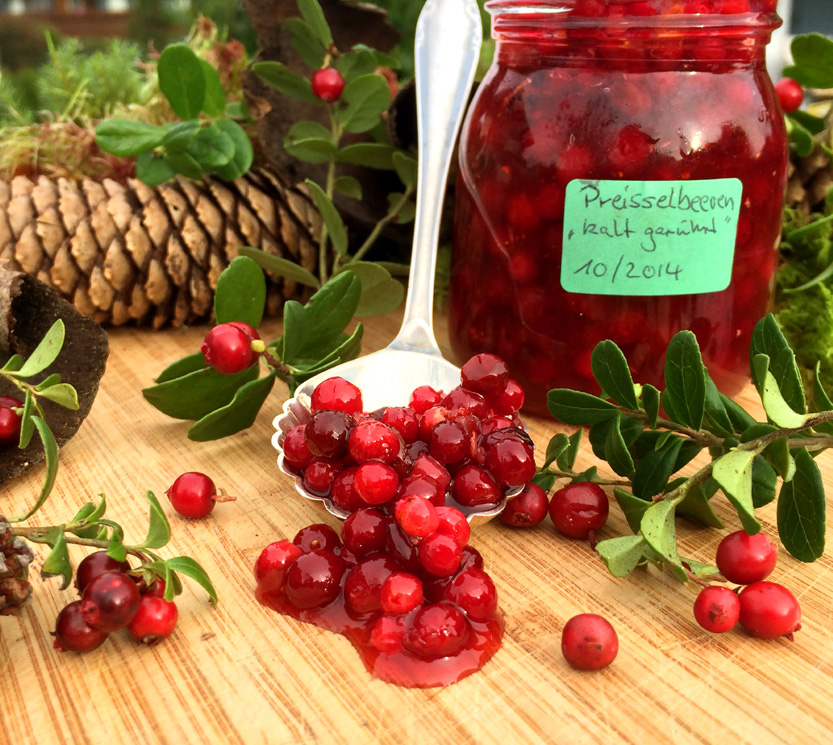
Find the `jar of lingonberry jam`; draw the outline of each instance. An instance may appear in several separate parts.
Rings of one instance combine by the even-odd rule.
[[[462,134],[456,195],[449,312],[451,342],[460,359],[485,350],[502,356],[526,391],[530,409],[544,412],[546,391],[557,386],[598,392],[589,362],[597,342],[611,338],[624,350],[636,381],[663,387],[664,348],[675,332],[687,328],[696,333],[705,361],[718,387],[731,396],[746,382],[751,330],[771,305],[787,160],[786,134],[774,89],[765,69],[765,46],[779,22],[773,0],[492,0],[485,5],[492,15],[496,57],[472,104]]]

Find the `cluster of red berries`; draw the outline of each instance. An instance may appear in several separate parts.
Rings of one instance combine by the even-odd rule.
[[[153,644],[171,635],[177,623],[178,613],[175,603],[164,599],[164,581],[158,579],[148,586],[132,575],[129,563],[116,561],[101,550],[90,554],[81,561],[76,571],[75,584],[81,598],[68,604],[59,613],[53,635],[55,648],[62,651],[88,652],[100,646],[110,633],[126,628],[137,641],[147,644]]]
[[[21,424],[21,415],[13,409],[23,409],[24,403],[16,398],[11,396],[0,396],[0,445],[11,444],[17,444],[20,438]]]
[[[199,472],[187,472],[180,475],[166,492],[175,511],[180,515],[187,518],[198,519],[206,516],[211,513],[217,502],[235,501],[236,497],[227,495],[221,490],[217,489],[212,479],[206,474]]]
[[[726,580],[744,587],[736,591],[724,586],[713,585],[701,590],[694,604],[695,619],[706,630],[716,633],[724,633],[734,628],[738,623],[752,636],[762,638],[791,637],[800,627],[801,612],[798,601],[788,589],[777,583],[765,581],[774,569],[777,559],[777,548],[765,533],[750,535],[743,531],[737,531],[725,537],[718,546],[716,558],[717,567]]]
[[[361,390],[340,377],[329,378],[316,387],[311,397],[311,418],[286,433],[281,443],[283,463],[299,475],[307,492],[328,499],[346,515],[367,507],[379,507],[387,512],[422,509],[425,501],[438,508],[448,503],[470,513],[498,507],[509,489],[525,485],[536,472],[532,441],[522,427],[518,412],[524,401],[523,389],[510,377],[505,363],[493,354],[479,354],[468,360],[462,368],[461,385],[446,394],[424,385],[414,390],[406,407],[389,407],[364,414]]]
[[[421,497],[416,501],[401,500],[393,516],[371,507],[359,508],[346,519],[339,535],[326,524],[313,524],[301,530],[292,541],[282,540],[267,545],[254,565],[259,600],[275,610],[344,634],[353,642],[370,671],[377,677],[406,686],[446,685],[480,668],[499,646],[503,625],[493,581],[483,569],[482,556],[468,544],[470,529],[465,516],[453,506],[435,506]]]
[[[206,336],[200,350],[204,356],[207,364],[222,374],[235,374],[247,369],[257,361],[259,355],[265,347],[256,330],[244,322],[235,321],[216,325],[210,330]]]

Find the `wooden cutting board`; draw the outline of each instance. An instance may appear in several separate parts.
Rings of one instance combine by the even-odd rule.
[[[313,522],[336,521],[300,498],[275,466],[271,422],[287,393],[277,387],[256,424],[242,434],[213,443],[187,441],[187,424],[167,419],[144,401],[140,392],[170,362],[197,349],[206,328],[154,332],[118,328],[110,334],[111,358],[91,415],[64,450],[54,495],[36,518],[38,524],[67,521],[82,503],[106,493],[110,516],[126,526],[129,540],[140,540],[146,525],[146,489],[157,493],[171,521],[173,538],[164,555],[192,555],[207,568],[218,590],[221,604],[212,609],[203,590],[190,581],[179,601],[180,623],[173,637],[153,648],[140,647],[122,631],[87,656],[54,651],[50,634],[59,609],[76,597],[33,572],[34,600],[19,618],[0,617],[0,745],[134,743],[269,743],[386,743],[640,743],[824,743],[833,736],[833,575],[830,555],[808,566],[783,554],[772,578],[788,586],[800,600],[805,620],[795,642],[755,640],[738,631],[716,636],[701,631],[692,618],[693,596],[674,580],[650,568],[623,579],[612,578],[587,544],[558,536],[549,521],[524,532],[493,522],[476,529],[473,539],[497,585],[507,625],[504,646],[481,672],[445,689],[409,690],[372,679],[345,638],[271,613],[255,601],[251,566],[264,546]],[[601,612],[618,628],[621,652],[612,666],[598,673],[575,672],[559,653],[563,622],[578,612]],[[185,470],[204,471],[236,498],[200,522],[180,519],[171,510],[163,491]],[[42,470],[0,491],[0,512],[17,515],[40,489]],[[696,558],[711,562],[722,532],[681,526],[683,550]],[[384,346],[399,326],[396,316],[369,322],[364,351]],[[529,429],[540,450],[558,427],[550,420],[530,419]],[[602,537],[629,533],[621,513],[614,507]],[[775,510],[773,504],[760,511],[765,530],[775,536]],[[833,481],[833,460],[827,453],[819,458],[828,489]],[[729,530],[739,527],[728,506],[716,505]],[[596,461],[586,446],[579,457],[584,468]],[[270,323],[263,337],[279,336],[279,323]],[[741,398],[746,405],[755,397],[748,389]]]

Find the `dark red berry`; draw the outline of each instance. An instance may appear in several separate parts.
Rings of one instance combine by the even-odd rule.
[[[523,389],[517,381],[510,378],[507,382],[503,391],[488,400],[495,414],[504,415],[510,415],[518,411],[523,407],[525,396]]]
[[[288,569],[297,558],[302,555],[303,551],[298,545],[287,540],[283,539],[267,545],[260,554],[254,565],[254,576],[259,586],[266,592],[279,592],[283,589]]]
[[[295,427],[287,433],[282,445],[284,457],[287,464],[292,467],[297,469],[302,470],[311,462],[315,455],[309,448],[306,441],[305,432],[306,425],[301,424]]]
[[[430,453],[432,457],[442,464],[456,463],[472,455],[472,443],[464,427],[459,421],[447,420],[438,423],[432,430],[430,440]]]
[[[334,68],[329,67],[319,70],[314,73],[311,80],[313,94],[326,103],[333,103],[340,98],[345,86],[345,80],[339,71]]]
[[[461,608],[470,619],[477,621],[486,621],[493,617],[497,609],[497,591],[493,582],[487,573],[480,569],[472,567],[459,572],[453,579],[445,591],[445,599]]]
[[[329,459],[321,457],[315,457],[304,470],[302,481],[306,491],[319,496],[326,496],[330,494],[335,479],[342,469],[342,465],[337,461],[333,461]]]
[[[101,631],[112,632],[126,627],[133,618],[138,610],[141,597],[138,587],[131,577],[121,572],[107,572],[93,578],[86,587],[81,598],[81,614],[88,625]]]
[[[252,349],[252,339],[247,332],[238,325],[230,323],[224,323],[216,326],[208,332],[201,347],[201,351],[205,358],[207,364],[222,374],[235,374],[241,372],[249,367],[256,361],[258,354]]]
[[[455,573],[459,568],[462,556],[462,546],[450,535],[437,531],[424,538],[418,546],[418,557],[423,568],[429,573],[438,577],[448,577]]]
[[[410,573],[397,571],[390,574],[383,583],[380,592],[380,602],[381,608],[385,613],[397,615],[407,613],[421,605],[424,601],[423,586],[419,578]]]
[[[496,504],[501,499],[501,490],[494,478],[485,468],[472,464],[465,466],[456,474],[452,483],[452,495],[459,504],[465,507],[479,507]]]
[[[483,396],[465,388],[459,386],[451,391],[441,400],[440,405],[448,410],[452,411],[463,410],[481,419],[490,416],[491,410]]]
[[[77,600],[67,605],[61,610],[56,620],[56,627],[53,633],[55,649],[62,651],[87,652],[99,647],[107,637],[108,633],[90,626],[84,619],[81,613],[81,601]]]
[[[19,399],[15,397],[4,395],[0,395],[0,408],[23,408],[24,402]]]
[[[442,393],[437,391],[431,387],[426,385],[417,387],[412,393],[409,400],[409,405],[414,411],[419,416],[432,407],[437,405],[443,397]]]
[[[337,474],[332,484],[330,496],[334,505],[346,512],[351,513],[365,506],[366,504],[357,493],[355,489],[355,477],[356,467],[352,466],[343,470]]]
[[[405,629],[405,620],[403,616],[395,616],[383,615],[376,621],[371,632],[370,641],[371,645],[380,651],[385,654],[393,655],[401,651],[402,647],[402,640]]]
[[[545,491],[539,486],[533,482],[528,482],[519,495],[507,501],[506,505],[500,515],[502,522],[513,527],[529,527],[539,524],[547,515],[549,508],[549,501]]]
[[[0,444],[16,444],[19,442],[22,419],[20,415],[8,407],[0,407]]]
[[[410,444],[416,441],[419,434],[419,418],[412,408],[406,407],[388,407],[384,412],[382,416],[381,421],[398,432],[404,443]]]
[[[775,89],[782,108],[785,113],[791,113],[797,110],[802,104],[804,97],[804,92],[802,86],[797,82],[790,78],[781,78],[775,85]]]
[[[503,360],[494,354],[482,353],[472,356],[461,368],[461,378],[463,387],[487,397],[494,397],[499,395],[505,390],[509,377],[508,368]]]
[[[750,535],[742,530],[728,535],[721,540],[716,553],[716,563],[721,573],[729,582],[746,585],[763,580],[773,571],[777,561],[777,547],[765,533]]]
[[[341,411],[331,410],[319,410],[312,416],[305,426],[304,435],[307,446],[313,455],[339,459],[347,455],[348,451],[348,441],[351,431],[355,425],[355,420],[352,415]]]
[[[779,584],[767,581],[760,581],[746,586],[739,594],[740,606],[739,621],[742,627],[752,636],[769,639],[784,636],[791,637],[800,627],[801,613],[798,601],[788,589]]]
[[[411,497],[417,497],[429,500],[436,507],[445,505],[446,497],[446,493],[437,482],[429,478],[418,474],[406,476],[400,483],[400,487],[397,497],[400,499],[405,499]]]
[[[595,532],[603,527],[609,514],[609,503],[607,497],[601,487],[591,482],[577,482],[569,485],[555,492],[550,500],[549,514],[557,530],[567,536],[579,539],[587,539],[591,531]]]
[[[323,549],[300,555],[291,565],[286,575],[285,590],[287,598],[296,608],[305,609],[324,605],[334,600],[339,594],[345,567],[343,560],[331,552]]]
[[[131,569],[128,561],[118,561],[109,556],[105,551],[97,551],[87,555],[79,564],[75,573],[75,585],[79,593],[82,594],[84,590],[92,579],[103,573],[112,571],[119,572],[127,572]]]
[[[429,455],[422,455],[415,460],[409,474],[410,477],[414,478],[418,476],[430,479],[436,482],[444,493],[447,490],[451,482],[451,476],[446,468],[434,458]]]
[[[174,509],[183,517],[195,519],[204,517],[211,513],[217,501],[228,501],[233,498],[219,495],[212,479],[202,472],[186,472],[178,477],[166,492]]]
[[[150,595],[146,595],[142,597],[137,613],[127,627],[130,634],[143,644],[152,645],[171,636],[176,626],[178,618],[178,609],[174,602]]]
[[[470,631],[469,623],[461,611],[452,605],[443,602],[421,607],[416,613],[411,626],[406,629],[402,641],[404,647],[413,653],[423,657],[433,658],[449,656],[457,652],[467,642]]]
[[[397,560],[389,555],[379,554],[364,559],[347,574],[344,584],[344,593],[346,601],[355,612],[363,614],[381,610],[381,589],[384,583],[392,573],[402,571],[402,566]]]
[[[357,463],[361,464],[371,460],[378,460],[389,464],[393,462],[400,450],[400,439],[395,430],[379,421],[368,419],[356,425],[350,433],[348,444],[350,454]]]
[[[303,528],[294,536],[293,543],[301,548],[302,552],[306,553],[321,549],[325,549],[337,554],[341,546],[341,540],[338,533],[334,529],[328,525],[323,523],[316,523]]]
[[[399,477],[391,466],[381,462],[372,461],[363,463],[357,468],[354,477],[354,486],[358,495],[368,505],[381,505],[391,500],[396,494],[399,487]]]
[[[595,614],[580,614],[570,619],[565,625],[562,632],[562,652],[569,665],[581,670],[597,670],[607,666],[614,660],[618,652],[618,637],[612,625],[604,618]]]
[[[724,633],[734,628],[738,621],[740,610],[740,601],[737,594],[729,588],[720,586],[710,586],[701,590],[694,603],[693,611],[696,620],[701,627],[713,633]]]
[[[387,521],[381,512],[368,508],[357,510],[346,519],[342,527],[341,536],[344,546],[360,558],[372,553],[384,551],[387,544]]]
[[[484,438],[485,460],[485,465],[497,482],[504,486],[520,486],[531,480],[535,473],[536,469],[532,447],[524,442],[519,431],[514,429],[502,429]],[[505,435],[498,439],[497,435]]]

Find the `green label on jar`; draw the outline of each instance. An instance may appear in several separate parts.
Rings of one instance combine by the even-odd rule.
[[[586,294],[651,296],[706,293],[725,290],[730,284],[742,190],[742,182],[736,178],[691,181],[649,181],[573,180],[566,187],[561,276],[561,283],[565,291]]]

